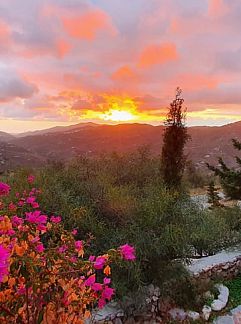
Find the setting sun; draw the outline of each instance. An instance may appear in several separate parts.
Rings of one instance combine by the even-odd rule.
[[[104,114],[103,118],[104,120],[117,121],[128,121],[136,119],[136,115],[135,117],[131,112],[123,110],[111,109],[109,111]]]

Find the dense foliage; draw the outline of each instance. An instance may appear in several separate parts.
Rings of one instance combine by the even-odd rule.
[[[241,223],[241,214],[240,209],[226,209],[215,208],[211,210],[201,210],[184,190],[175,191],[166,189],[159,175],[159,159],[151,156],[145,147],[134,153],[123,155],[114,154],[93,158],[80,157],[67,165],[59,163],[50,164],[36,173],[36,182],[43,192],[39,198],[44,213],[50,215],[52,211],[57,215],[62,215],[63,223],[66,229],[72,230],[73,227],[78,229],[77,240],[87,239],[92,236],[92,244],[84,248],[89,255],[103,254],[114,246],[121,246],[125,241],[136,247],[137,259],[136,263],[125,263],[120,267],[112,266],[112,280],[118,296],[122,297],[149,283],[154,283],[164,287],[164,283],[174,278],[180,280],[180,266],[191,257],[214,254],[221,249],[238,241],[240,237]],[[25,171],[20,171],[9,177],[10,184],[24,191]]]
[[[237,156],[235,157],[237,165],[237,168],[229,168],[225,163],[222,158],[219,158],[218,162],[219,162],[220,167],[210,166],[212,165],[207,164],[207,166],[210,170],[214,172],[214,174],[220,178],[220,181],[222,186],[224,190],[227,195],[228,196],[233,199],[241,199],[241,158]],[[236,150],[241,151],[241,142],[235,139],[232,140],[233,146]]]
[[[111,249],[107,253],[97,256],[91,254],[88,259],[83,255],[91,242],[90,237],[86,242],[76,239],[78,232],[75,228],[72,232],[66,231],[61,223],[61,217],[55,214],[46,214],[41,212],[37,201],[40,191],[32,187],[34,176],[28,177],[29,189],[22,192],[15,192],[5,183],[0,183],[1,208],[0,215],[0,323],[83,323],[85,318],[90,317],[90,311],[94,306],[103,307],[113,296],[115,291],[111,286],[111,267],[114,262],[121,265],[123,259],[131,261],[135,260],[134,248],[126,244],[121,246],[117,250]]]

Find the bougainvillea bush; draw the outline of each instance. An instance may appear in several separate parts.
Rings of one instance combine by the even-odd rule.
[[[0,323],[7,323],[83,323],[84,319],[90,316],[90,312],[93,307],[102,307],[113,298],[115,292],[111,285],[111,264],[125,262],[124,260],[131,261],[135,260],[135,252],[133,247],[127,244],[121,246],[117,249],[110,250],[104,255],[85,257],[84,251],[87,245],[91,244],[91,240],[86,242],[75,239],[78,230],[73,228],[72,232],[66,231],[61,223],[61,217],[57,215],[43,215],[37,201],[40,191],[34,188],[34,176],[29,176],[26,182],[26,190],[22,193],[15,193],[14,199],[10,199],[13,195],[13,188],[4,183],[0,183],[0,298]]]

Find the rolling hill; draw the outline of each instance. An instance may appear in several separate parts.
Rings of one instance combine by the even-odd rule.
[[[30,134],[23,134],[19,137],[11,138],[10,143],[23,148],[41,160],[68,160],[77,155],[84,154],[92,156],[102,153],[109,152],[129,152],[135,150],[140,146],[147,145],[150,147],[152,153],[156,155],[160,153],[162,144],[162,137],[164,126],[154,126],[147,124],[130,124],[108,125],[91,124],[80,124],[72,126],[55,128]],[[205,166],[205,162],[213,163],[217,163],[217,157],[222,156],[228,164],[233,164],[234,151],[232,147],[231,140],[233,138],[241,139],[241,122],[234,123],[219,127],[191,127],[187,130],[192,138],[186,146],[186,153],[191,160],[199,167]]]

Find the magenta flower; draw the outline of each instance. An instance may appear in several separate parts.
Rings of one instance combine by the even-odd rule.
[[[78,231],[76,230],[78,229],[73,229],[72,232],[73,235],[76,235]]]
[[[55,216],[51,216],[50,220],[52,223],[56,223],[56,224],[61,222],[61,220],[62,220],[60,216],[56,216],[55,218]]]
[[[135,250],[134,247],[131,246],[127,244],[126,244],[122,246],[121,245],[119,249],[123,258],[126,260],[134,261],[136,258],[135,254]]]
[[[59,253],[63,253],[68,249],[67,245],[64,245],[58,248]]]
[[[96,257],[91,255],[89,258],[90,263],[91,262],[94,262],[95,258]]]
[[[29,175],[27,179],[28,183],[30,183],[30,184],[34,182],[35,178],[35,176],[31,175]]]
[[[37,247],[36,245],[36,250],[38,253],[42,253],[44,251],[44,247],[42,243],[38,243]]]
[[[1,244],[0,245],[0,281],[1,283],[5,275],[8,275],[8,269],[9,263],[8,265],[9,254],[8,250]]]
[[[101,269],[103,269],[104,266],[106,261],[106,257],[102,256],[98,256],[96,259],[96,261],[94,263],[94,268],[98,270]]]
[[[83,249],[83,242],[81,241],[76,241],[75,243],[75,247],[77,251],[79,251]]]
[[[0,183],[0,196],[5,196],[9,194],[11,188],[10,187],[10,186],[5,183],[1,182]]]
[[[12,217],[11,220],[13,226],[16,227],[23,224],[24,220],[21,218],[15,215],[15,216]]]
[[[106,302],[104,298],[100,298],[98,302],[98,308],[101,309],[106,305]]]
[[[37,197],[28,197],[26,200],[27,203],[29,204],[33,204],[35,202],[36,198]]]
[[[104,284],[106,285],[110,284],[111,280],[110,278],[105,277],[104,280]]]
[[[97,291],[101,291],[103,289],[102,284],[98,283],[94,283],[91,287],[93,290],[97,292]]]
[[[39,224],[46,224],[47,220],[47,216],[45,215],[41,215],[41,211],[33,211],[35,212],[30,212],[26,213],[26,220],[30,222],[30,223]]]
[[[102,293],[102,298],[109,300],[111,299],[114,293],[114,289],[109,287],[105,287]]]
[[[96,277],[94,273],[93,275],[92,275],[88,278],[85,280],[85,284],[86,286],[90,286],[90,287],[95,283]]]

